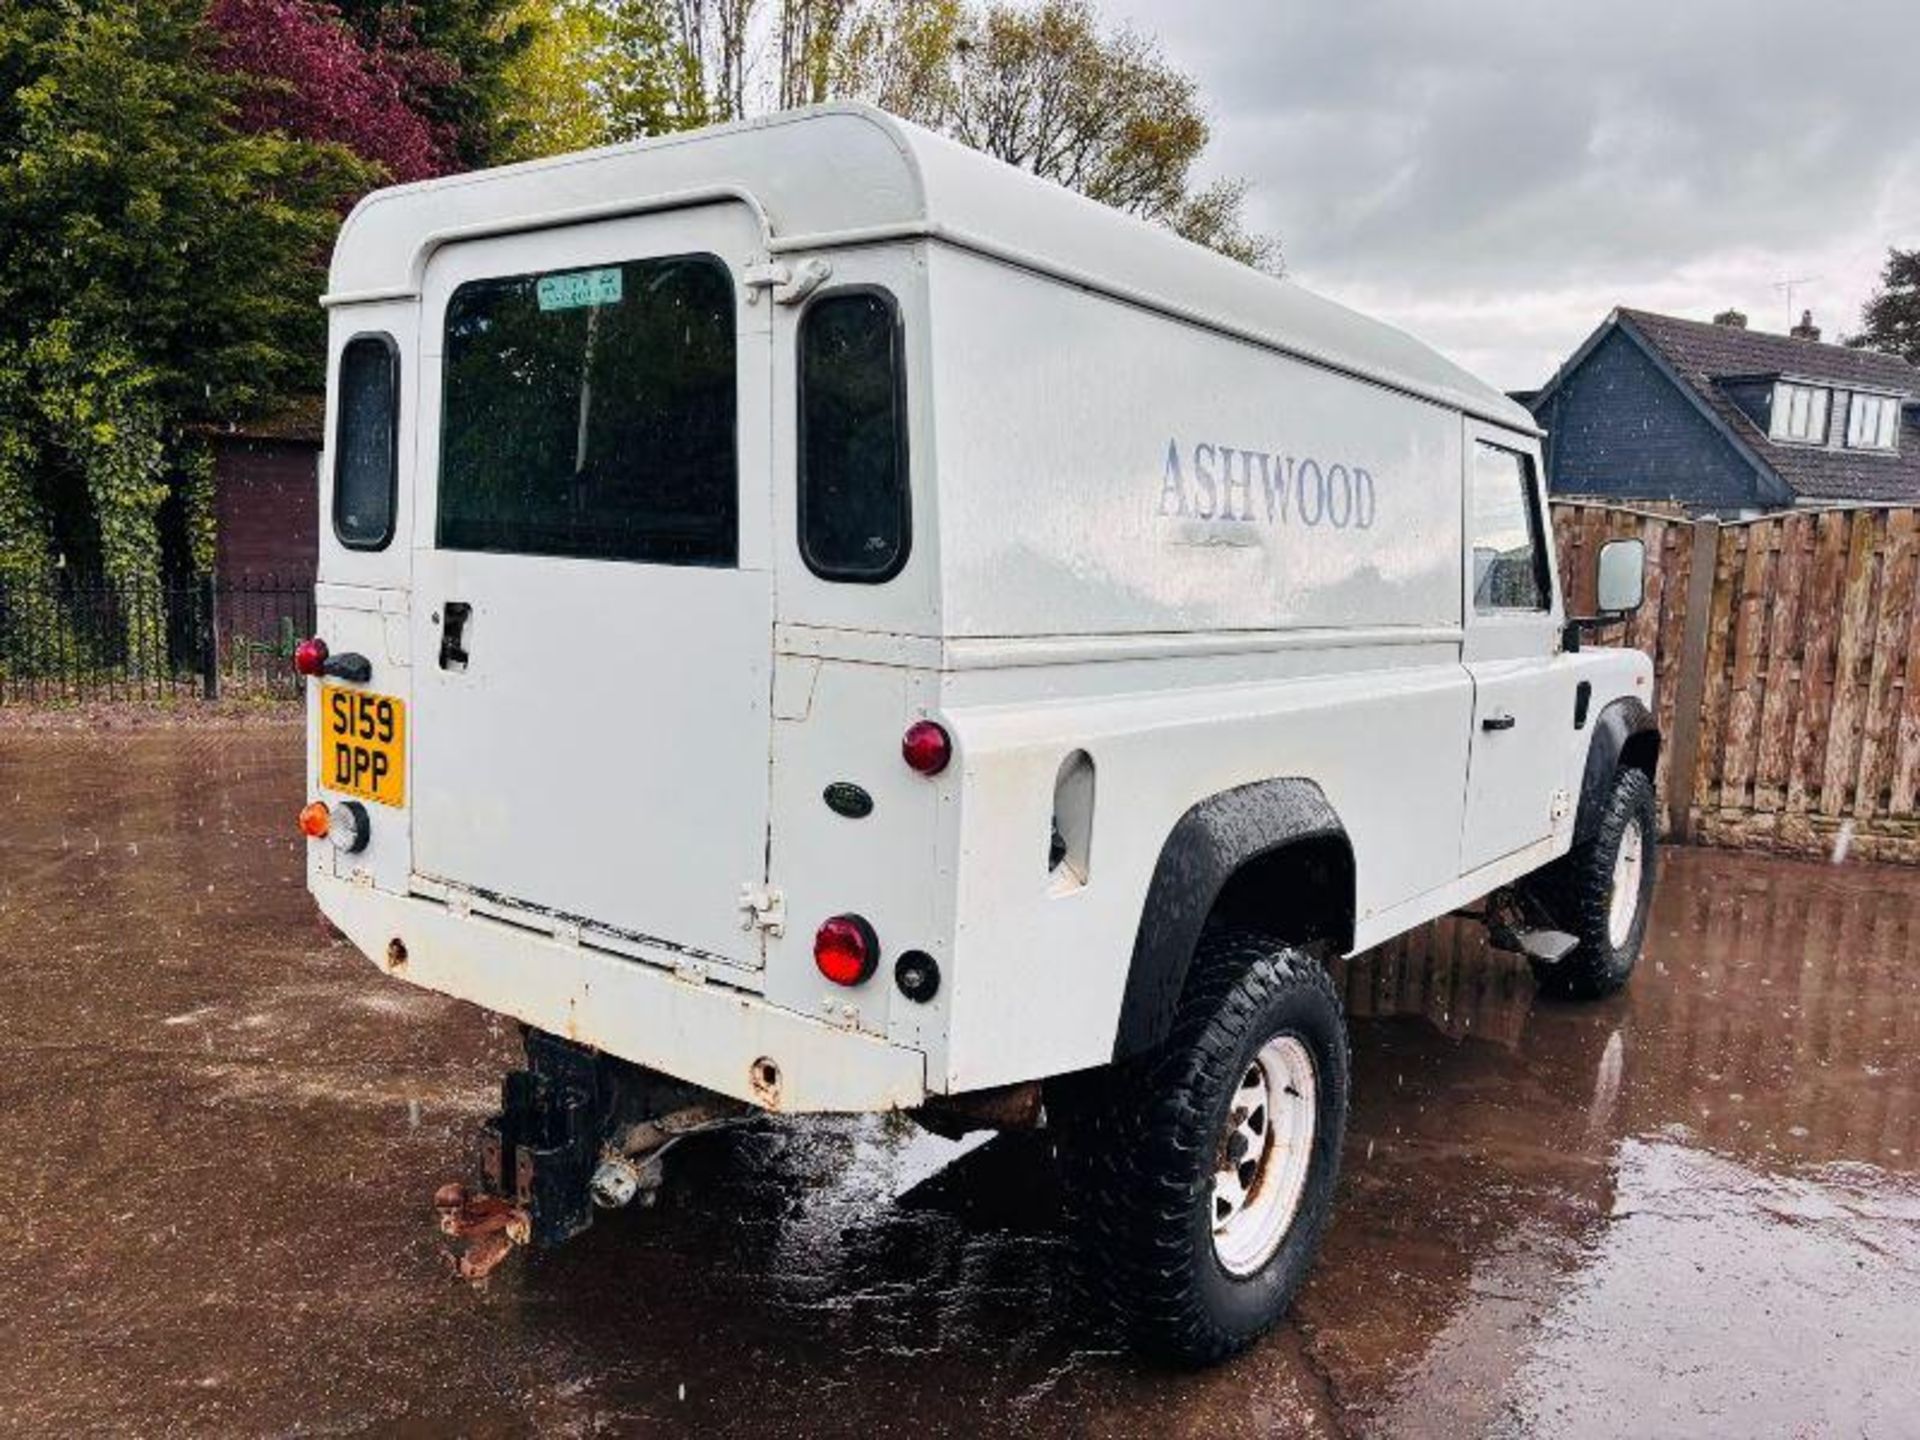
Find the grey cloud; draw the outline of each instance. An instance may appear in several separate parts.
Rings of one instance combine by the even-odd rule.
[[[1556,348],[1564,355],[1614,302],[1666,304],[1692,312],[1738,302],[1777,322],[1769,281],[1817,264],[1834,271],[1805,294],[1835,329],[1850,326],[1887,243],[1920,244],[1920,7],[1911,0],[1855,0],[1826,7],[1772,0],[1618,0],[1602,7],[1510,0],[1375,0],[1196,3],[1192,0],[1109,0],[1106,10],[1160,36],[1175,59],[1200,77],[1217,125],[1211,164],[1253,181],[1252,218],[1280,234],[1299,279],[1422,328],[1461,308],[1478,317],[1458,335],[1502,384],[1534,382]],[[1529,296],[1531,339],[1489,343],[1486,307],[1516,293]]]

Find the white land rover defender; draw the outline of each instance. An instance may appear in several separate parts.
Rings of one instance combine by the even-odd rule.
[[[313,678],[309,882],[323,912],[390,975],[518,1018],[528,1051],[485,1135],[485,1185],[440,1197],[477,1273],[518,1240],[553,1245],[657,1182],[664,1147],[739,1113],[908,1110],[939,1130],[1042,1124],[1054,1130],[1088,1273],[1141,1345],[1200,1361],[1243,1348],[1286,1308],[1326,1226],[1348,1108],[1348,1042],[1326,963],[1469,904],[1556,994],[1597,997],[1625,982],[1643,941],[1655,839],[1650,663],[1639,653],[1580,647],[1581,632],[1639,603],[1637,543],[1601,557],[1601,617],[1563,616],[1529,415],[1407,336],[869,108],[838,106],[374,193],[346,220],[333,260],[317,633],[295,660]]]

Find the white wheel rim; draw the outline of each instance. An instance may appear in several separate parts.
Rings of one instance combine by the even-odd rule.
[[[1284,1240],[1297,1213],[1311,1165],[1317,1122],[1317,1081],[1311,1054],[1301,1041],[1287,1034],[1270,1038],[1249,1063],[1232,1098],[1218,1151],[1209,1202],[1215,1254],[1229,1274],[1250,1275],[1268,1262]]]
[[[1644,859],[1642,828],[1637,821],[1628,824],[1622,835],[1613,871],[1609,911],[1608,936],[1610,944],[1616,949],[1624,945],[1630,933],[1638,911]]]

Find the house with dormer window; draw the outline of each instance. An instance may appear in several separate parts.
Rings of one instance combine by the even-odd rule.
[[[1710,323],[1624,308],[1615,310],[1539,391],[1520,397],[1547,433],[1544,461],[1553,494],[1678,503],[1695,513],[1746,514],[1799,506],[1856,503],[1920,504],[1920,370],[1896,356],[1823,343],[1810,314],[1786,336],[1755,331],[1734,311]]]

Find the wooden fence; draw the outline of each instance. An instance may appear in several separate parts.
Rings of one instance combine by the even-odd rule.
[[[1609,537],[1638,535],[1648,546],[1647,602],[1628,627],[1627,642],[1654,655],[1656,712],[1665,738],[1659,781],[1668,829],[1679,839],[1819,855],[1843,847],[1860,858],[1920,864],[1920,511],[1910,508],[1861,508],[1798,512],[1726,523],[1581,502],[1554,502],[1554,527],[1570,612],[1591,612],[1595,552]]]

